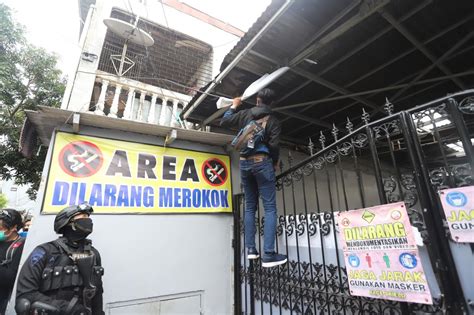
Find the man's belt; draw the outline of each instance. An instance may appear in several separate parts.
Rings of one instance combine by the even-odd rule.
[[[240,156],[240,160],[250,160],[254,162],[259,162],[263,161],[268,158],[268,155],[266,154],[257,154],[247,157]]]

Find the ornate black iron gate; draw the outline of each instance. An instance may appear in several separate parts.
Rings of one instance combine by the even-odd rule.
[[[474,313],[470,300],[474,251],[472,245],[453,242],[444,223],[445,218],[437,194],[437,189],[473,185],[474,155],[470,133],[474,133],[474,103],[474,89],[459,93],[395,114],[391,103],[385,105],[388,116],[373,122],[369,122],[369,115],[364,112],[362,116],[363,125],[355,130],[351,121],[347,122],[345,136],[335,127],[331,132],[332,144],[322,132],[319,139],[322,148],[313,155],[314,145],[309,143],[310,157],[294,165],[290,154],[288,160],[289,168],[277,176],[279,220],[277,231],[277,250],[289,256],[289,263],[278,268],[262,268],[260,262],[246,261],[244,253],[242,220],[244,195],[236,195],[234,199],[235,211],[236,314],[391,314],[430,313],[469,314]],[[350,296],[344,260],[338,239],[337,227],[333,213],[404,200],[412,225],[420,231],[419,250],[434,301],[433,305],[400,303],[386,300]],[[261,246],[263,231],[263,209],[259,209],[257,219],[257,246]]]

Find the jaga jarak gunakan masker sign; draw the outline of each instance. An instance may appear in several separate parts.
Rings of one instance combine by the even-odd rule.
[[[404,203],[399,203],[377,206],[371,208],[341,212],[337,214],[348,277],[349,286],[351,295],[415,303],[432,304],[432,298],[421,262],[413,232]]]
[[[466,186],[468,187],[463,187],[441,190],[439,193],[442,204],[451,235],[452,239],[457,242],[474,243],[474,186]]]
[[[43,207],[43,213],[56,213],[67,206],[84,202],[91,204],[97,213],[203,213],[232,212],[231,196],[230,161],[229,156],[210,153],[164,147],[152,145],[58,132],[55,137],[51,163],[49,170]]]

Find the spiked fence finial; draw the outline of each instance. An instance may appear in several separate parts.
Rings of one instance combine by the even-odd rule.
[[[366,125],[368,124],[370,119],[370,115],[365,111],[365,108],[363,108],[362,119]]]
[[[290,168],[291,168],[293,160],[293,157],[291,152],[289,149],[288,154],[288,164]]]
[[[311,157],[313,154],[314,146],[314,142],[313,144],[311,137],[309,137],[308,149],[309,149]]]
[[[323,131],[320,131],[320,135],[319,140],[321,144],[322,148],[325,148],[325,144],[326,138],[324,135]]]
[[[350,120],[348,116],[347,119],[346,128],[349,133],[352,133],[353,129],[353,124]]]
[[[339,131],[335,124],[333,122],[332,134],[334,138],[335,141],[339,140],[338,139],[338,133]]]
[[[386,96],[386,101],[384,106],[384,110],[386,111],[388,115],[392,115],[393,114],[394,106],[388,99]]]

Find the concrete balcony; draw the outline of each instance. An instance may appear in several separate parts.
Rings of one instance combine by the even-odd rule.
[[[181,112],[190,100],[191,96],[183,94],[123,77],[119,77],[115,75],[101,71],[97,71],[90,109],[97,115],[105,115],[109,117],[120,118],[158,125],[189,129],[192,128],[192,123],[188,123],[180,120],[179,116]]]

